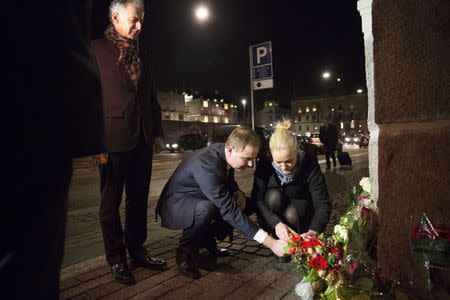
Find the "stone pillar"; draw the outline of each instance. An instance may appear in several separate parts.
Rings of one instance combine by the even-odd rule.
[[[450,224],[450,63],[449,57],[450,41],[450,0],[360,0],[357,5],[361,15],[366,49],[366,70],[369,104],[369,113],[368,122],[371,135],[371,143],[369,147],[370,169],[374,195],[378,200],[380,219],[378,246],[378,262],[387,274],[406,283],[410,280],[413,273],[413,259],[409,241],[409,229],[424,211],[433,222]]]

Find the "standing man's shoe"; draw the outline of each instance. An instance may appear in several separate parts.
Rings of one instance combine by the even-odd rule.
[[[201,277],[201,274],[196,263],[196,256],[195,254],[191,254],[184,252],[181,248],[177,248],[176,256],[176,260],[179,272],[182,275],[190,278],[197,279]]]
[[[120,262],[122,263],[115,264],[111,266],[111,271],[114,278],[117,282],[128,285],[132,285],[136,283],[136,281],[133,275],[129,269],[126,263]]]
[[[151,257],[146,251],[142,251],[140,255],[132,256],[130,266],[131,264],[132,268],[137,267],[142,267],[153,270],[162,270],[166,269],[167,265],[167,262],[159,258],[153,257]]]

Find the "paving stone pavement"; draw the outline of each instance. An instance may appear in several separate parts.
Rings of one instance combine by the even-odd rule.
[[[148,239],[145,245],[150,254],[168,260],[168,269],[163,271],[153,271],[142,268],[133,269],[133,273],[137,280],[137,285],[125,286],[114,281],[103,255],[103,249],[96,249],[101,255],[64,267],[61,272],[60,299],[235,299],[297,299],[293,291],[294,287],[300,280],[300,275],[291,263],[279,263],[267,248],[247,239],[239,232],[235,230],[235,238],[231,243],[226,240],[218,245],[230,250],[232,256],[214,259],[203,250],[199,258],[200,269],[203,276],[198,280],[189,279],[178,274],[175,261],[175,252],[181,231],[168,230],[160,226],[159,221],[155,220],[153,212],[157,200],[157,196],[150,196],[148,215]],[[368,176],[367,159],[363,163],[355,164],[351,170],[334,169],[324,172],[329,192],[333,200],[333,208],[331,218],[325,233],[330,233],[336,222],[348,206],[348,194],[353,186],[364,176]],[[102,238],[98,220],[98,208],[87,208],[68,212],[67,225],[76,228],[75,233],[66,238],[66,253],[73,249],[92,249],[92,243],[99,245]],[[236,175],[236,180],[246,194],[250,194],[253,181],[252,170],[247,170]],[[123,217],[123,206],[121,212]]]

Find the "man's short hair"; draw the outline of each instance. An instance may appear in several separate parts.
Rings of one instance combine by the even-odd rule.
[[[248,145],[250,145],[254,147],[260,148],[261,143],[259,138],[255,132],[250,127],[246,126],[240,126],[232,131],[227,140],[225,144],[226,147],[231,145],[232,146],[238,151],[243,151],[244,148]]]
[[[112,15],[115,11],[116,12],[130,4],[133,4],[138,8],[144,9],[144,4],[143,0],[112,0],[109,7],[109,16],[111,23],[112,21]]]

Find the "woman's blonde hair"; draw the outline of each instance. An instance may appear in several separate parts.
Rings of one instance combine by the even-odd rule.
[[[298,143],[297,138],[288,130],[291,126],[291,121],[287,119],[283,119],[282,121],[275,124],[275,129],[270,139],[269,145],[271,153],[275,150],[288,149],[289,151],[293,151],[298,152]]]

